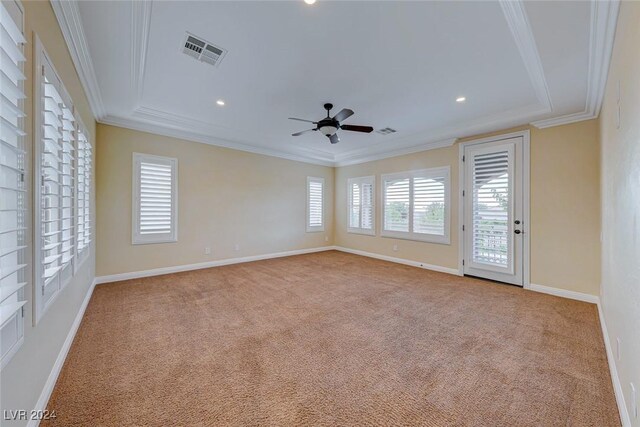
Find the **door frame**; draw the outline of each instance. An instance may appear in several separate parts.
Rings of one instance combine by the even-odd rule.
[[[530,289],[530,220],[530,132],[527,128],[526,130],[503,134],[462,142],[459,143],[459,160],[458,167],[459,173],[458,184],[458,274],[463,277],[464,273],[463,262],[465,241],[462,229],[464,222],[464,204],[463,191],[465,187],[465,166],[463,161],[464,151],[467,146],[499,141],[516,137],[522,137],[523,141],[523,178],[523,248],[523,289]]]

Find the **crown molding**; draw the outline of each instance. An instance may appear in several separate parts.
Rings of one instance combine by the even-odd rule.
[[[615,36],[619,6],[619,0],[609,1],[591,1],[591,15],[588,76],[588,83],[585,109],[583,111],[542,120],[531,122],[532,125],[538,128],[544,128],[561,125],[597,118],[600,112],[604,96]]]
[[[131,105],[134,110],[140,107],[140,102],[144,87],[144,78],[146,63],[151,17],[152,7],[153,1],[136,1],[131,3],[131,29],[132,33],[131,56]]]
[[[212,137],[207,135],[176,128],[165,127],[155,123],[147,123],[134,119],[108,115],[99,120],[100,123],[139,131],[201,143],[247,152],[301,162],[326,166],[334,166],[333,155],[318,156],[318,155],[312,156],[308,154],[301,155],[267,148],[262,148],[233,141]]]
[[[78,5],[76,1],[51,0],[52,7],[77,72],[90,106],[93,116],[97,120],[105,116],[106,112],[101,96],[100,91],[81,20]]]
[[[530,117],[546,113],[546,109],[536,103],[531,105],[513,109],[509,111],[479,118],[457,126],[450,126],[423,133],[413,135],[398,139],[391,139],[383,143],[335,155],[335,166],[344,166],[408,154],[450,146],[458,139],[526,124]],[[392,150],[387,150],[390,144],[399,147]]]
[[[540,129],[568,124],[593,119],[598,117],[598,114],[592,111],[583,111],[581,112],[573,113],[547,119],[540,120],[531,122],[530,124]]]
[[[527,118],[547,112],[538,103],[514,109],[510,111],[480,118],[459,126],[452,126],[431,131],[389,140],[379,144],[334,155],[328,152],[300,147],[292,147],[293,152],[264,148],[243,142],[211,136],[222,128],[212,126],[205,122],[146,107],[140,107],[128,118],[110,115],[100,120],[101,123],[217,146],[297,161],[334,167],[351,165],[445,147],[453,145],[458,137],[464,137],[502,129],[527,123]],[[390,144],[398,148],[389,150]]]
[[[351,157],[347,156],[339,156],[334,163],[334,167],[340,167],[363,163],[393,157],[405,155],[439,148],[450,147],[457,141],[457,138],[447,138],[449,139],[440,140],[424,143],[417,145],[368,155],[364,154]]]
[[[542,64],[533,33],[522,0],[500,0],[500,4],[506,19],[531,81],[537,98],[541,105],[550,113],[553,109],[551,100]]]
[[[147,107],[140,107],[132,113],[132,118],[136,119],[151,125],[155,124],[164,127],[186,131],[193,134],[198,134],[210,138],[211,141],[218,141],[217,143],[208,142],[218,146],[220,141],[228,145],[222,145],[229,148],[236,148],[243,151],[252,151],[248,148],[263,149],[254,145],[249,142],[252,138],[245,136],[238,135],[238,139],[225,137],[218,137],[223,131],[237,133],[235,129],[219,126],[214,126],[207,122]],[[307,157],[313,160],[322,160],[333,161],[334,159],[331,153],[321,150],[313,149],[299,145],[292,146],[290,150],[272,150],[275,153],[286,153],[298,156]],[[266,151],[271,149],[264,148]]]

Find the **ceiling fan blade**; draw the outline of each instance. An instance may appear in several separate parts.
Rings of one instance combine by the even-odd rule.
[[[290,120],[293,120],[305,122],[316,124],[318,123],[310,120],[309,120],[297,118],[289,117]]]
[[[344,130],[360,132],[369,133],[373,131],[373,127],[368,126],[350,125],[341,125],[340,128]]]
[[[292,134],[292,136],[298,136],[304,134],[308,132],[314,131],[318,130],[315,128],[314,129],[310,129],[299,132]]]
[[[340,141],[338,136],[335,132],[334,134],[329,136],[329,137],[331,144],[335,144],[339,142]]]
[[[342,109],[340,112],[335,115],[333,119],[339,122],[340,122],[346,119],[354,114],[353,110],[347,109]]]

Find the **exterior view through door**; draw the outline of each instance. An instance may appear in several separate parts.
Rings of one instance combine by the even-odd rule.
[[[462,169],[464,174],[463,199],[463,270],[464,274],[521,286],[525,285],[525,272],[528,261],[526,248],[528,247],[528,206],[526,202],[525,157],[528,150],[528,134],[520,133],[470,142],[464,145]]]

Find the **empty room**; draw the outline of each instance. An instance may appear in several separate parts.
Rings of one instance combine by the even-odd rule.
[[[249,1],[141,0],[2,0],[0,7],[0,423],[1,427],[72,426],[536,426],[640,427],[640,2],[609,0],[368,1],[312,0]]]

